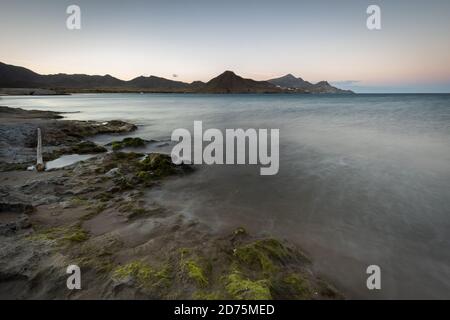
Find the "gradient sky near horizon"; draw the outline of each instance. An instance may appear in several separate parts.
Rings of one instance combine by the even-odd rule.
[[[38,0],[34,1],[12,0],[0,0],[0,62],[23,66],[42,74],[64,73],[109,74],[126,80],[142,75],[156,75],[179,81],[208,80],[227,69],[245,77],[263,80],[291,73],[312,82],[326,80],[342,88],[352,89],[358,92],[450,92],[450,0],[340,0],[290,1],[242,0],[238,1],[194,0],[129,1],[69,0]],[[366,28],[366,10],[369,4],[378,4],[382,11],[382,30],[372,32]],[[82,15],[82,30],[71,31],[66,28],[66,7],[72,4],[80,5]]]

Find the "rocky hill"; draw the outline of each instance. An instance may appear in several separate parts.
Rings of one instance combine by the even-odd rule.
[[[331,93],[335,94],[338,93],[342,93],[349,94],[354,92],[347,90],[343,90],[330,85],[327,81],[321,81],[315,84],[304,80],[301,77],[297,78],[291,74],[288,74],[282,77],[268,80],[268,82],[277,86],[282,89],[296,92],[307,93]]]
[[[266,81],[258,81],[244,78],[231,71],[227,71],[205,83],[200,81],[189,83],[171,80],[155,76],[145,77],[141,76],[128,81],[121,80],[110,75],[62,74],[42,75],[22,67],[4,64],[0,62],[0,88],[8,88],[8,90],[1,90],[0,94],[8,94],[8,92],[20,92],[32,94],[44,94],[50,90],[54,93],[99,92],[160,92],[175,93],[179,92],[186,93],[309,93],[353,93],[350,91],[342,90],[332,86],[328,82],[324,81],[314,84],[289,74],[283,77]],[[31,90],[11,91],[10,88],[27,88]],[[33,89],[41,89],[40,92]]]

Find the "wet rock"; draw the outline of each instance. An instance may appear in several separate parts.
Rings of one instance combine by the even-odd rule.
[[[99,188],[94,186],[90,186],[90,187],[83,188],[77,191],[73,192],[73,195],[80,195],[88,193],[90,193],[98,191]]]
[[[22,214],[22,215],[18,216],[16,220],[6,223],[0,223],[0,235],[4,236],[8,236],[13,234],[21,230],[26,229],[31,227],[31,224],[28,217],[27,216]]]
[[[0,203],[0,215],[3,211],[4,212],[23,213],[26,214],[32,213],[34,209],[32,205],[24,203]]]
[[[59,284],[65,283],[65,270],[67,263],[60,254],[52,253],[52,242],[40,240],[36,241],[28,238],[27,234],[13,236],[1,237],[0,256],[0,299],[24,298],[33,299],[54,299],[57,297],[64,297],[67,292],[66,287]]]
[[[66,209],[74,207],[74,205],[71,201],[67,200],[68,201],[62,201],[60,204],[60,206],[64,209]]]
[[[121,174],[119,168],[114,168],[110,170],[106,173],[105,174],[106,177],[111,178],[115,177]]]
[[[64,118],[57,112],[50,111],[32,110],[26,110],[19,108],[12,108],[4,106],[0,106],[0,116],[5,117],[19,119],[57,119]]]
[[[45,152],[44,157],[45,161],[51,160],[63,154],[76,153],[81,154],[105,152],[106,149],[91,142],[85,141],[85,138],[99,134],[115,134],[128,133],[138,129],[135,125],[120,120],[106,121],[108,122],[86,121],[54,120],[62,117],[58,113],[42,111],[29,111],[16,108],[0,107],[0,171],[23,170],[36,161],[36,132],[39,127],[42,132],[42,137],[43,147]]]
[[[60,197],[59,197],[51,195],[50,196],[42,197],[33,197],[33,205],[38,206],[43,205],[56,203],[60,201],[61,200]]]
[[[74,145],[66,147],[58,148],[57,149],[53,148],[53,151],[44,153],[44,157],[45,161],[50,161],[60,157],[64,155],[73,154],[77,154],[81,155],[88,154],[95,154],[100,153],[107,152],[107,149],[90,141],[83,141]]]
[[[0,235],[7,236],[11,235],[15,233],[20,230],[29,228],[31,225],[27,215],[33,212],[34,208],[30,204],[22,203],[0,203]]]
[[[16,163],[12,163],[0,162],[0,172],[3,171],[20,171],[27,170],[27,169],[32,163],[33,162]]]
[[[112,146],[112,149],[116,151],[125,148],[134,148],[145,147],[146,144],[150,142],[150,141],[145,140],[138,137],[127,137],[120,141],[114,141],[108,144],[106,144]]]
[[[57,128],[65,134],[71,137],[83,138],[99,134],[109,134],[128,133],[136,130],[137,126],[123,121],[117,120],[114,120],[105,122],[89,121],[58,121],[58,125]]]
[[[156,153],[152,153],[147,155],[145,159],[140,162],[140,166],[141,172],[149,172],[153,176],[157,178],[161,178],[169,176],[174,174],[178,174],[188,172],[193,169],[191,166],[183,164],[181,165],[177,165],[173,164],[170,156],[165,154]]]

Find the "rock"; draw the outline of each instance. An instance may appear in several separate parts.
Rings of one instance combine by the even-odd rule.
[[[55,203],[60,201],[60,198],[52,195],[48,196],[43,198],[39,196],[37,197],[33,197],[33,205],[38,206],[42,205]]]
[[[25,203],[0,203],[0,215],[3,211],[4,212],[23,213],[26,214],[32,213],[34,209],[32,205]]]
[[[81,195],[83,194],[95,192],[99,190],[99,188],[94,186],[89,187],[83,188],[77,191],[73,192],[73,195]]]
[[[102,152],[107,152],[107,149],[94,143],[95,142],[87,141],[83,141],[75,145],[70,148],[71,153],[80,154],[103,153]]]
[[[11,235],[15,233],[20,230],[30,228],[31,224],[28,218],[27,214],[31,213],[34,209],[31,205],[24,203],[0,203],[0,235],[7,236]]]
[[[106,192],[111,194],[116,193],[120,191],[120,187],[114,186],[110,186],[112,187],[107,188]]]
[[[100,153],[107,152],[107,149],[90,141],[83,141],[74,145],[66,147],[56,148],[52,148],[53,150],[44,154],[45,161],[48,161],[56,159],[64,155],[73,154],[77,154],[81,155],[88,154],[95,154]]]
[[[100,134],[107,134],[128,133],[137,130],[137,126],[123,121],[118,120],[114,120],[106,122],[101,123],[96,121],[77,121],[64,120],[56,122],[57,124],[56,128],[58,133],[62,133],[68,136],[78,138],[83,138]]]
[[[135,125],[124,121],[114,120],[105,122],[89,121],[55,120],[62,117],[56,112],[29,111],[16,108],[0,107],[0,171],[24,170],[32,164],[36,163],[36,148],[37,144],[36,133],[38,128],[41,128],[42,134],[42,145],[44,161],[52,160],[63,154],[77,153],[80,154],[105,152],[107,150],[102,147],[92,142],[85,141],[85,138],[99,134],[115,134],[128,133],[138,129]]]
[[[26,215],[21,215],[14,221],[13,221],[6,223],[0,223],[0,235],[4,236],[8,236],[12,235],[21,230],[26,229],[31,227],[31,223]]]
[[[3,117],[8,118],[23,119],[23,118],[27,119],[31,119],[35,118],[40,119],[58,119],[63,118],[59,113],[51,111],[30,110],[26,110],[19,108],[13,108],[2,106],[0,106],[0,116]]]
[[[21,171],[28,170],[30,171],[35,170],[34,166],[29,167],[30,162],[22,163],[7,163],[1,162],[0,165],[0,171],[4,172],[7,171]]]
[[[149,172],[157,178],[161,178],[166,177],[173,174],[189,172],[192,168],[191,166],[183,164],[179,165],[175,165],[172,161],[170,156],[165,154],[155,153],[149,153],[140,163],[140,169],[145,172]]]
[[[67,200],[68,201],[62,201],[60,204],[60,206],[64,209],[71,208],[73,207],[73,203],[72,202]]]
[[[120,169],[118,168],[114,168],[110,170],[106,173],[105,174],[106,177],[111,178],[115,177],[120,174]]]
[[[119,150],[125,148],[134,148],[145,147],[146,144],[150,142],[151,141],[144,140],[138,137],[127,137],[120,141],[114,141],[106,145],[111,145],[114,151]]]

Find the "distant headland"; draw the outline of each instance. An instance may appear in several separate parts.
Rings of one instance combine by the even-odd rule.
[[[0,62],[0,94],[51,94],[90,93],[140,92],[149,93],[215,93],[219,94],[236,93],[290,93],[313,94],[353,94],[351,90],[343,90],[330,85],[326,80],[314,84],[289,74],[282,77],[263,81],[258,81],[241,77],[231,71],[226,71],[207,82],[197,81],[189,83],[171,80],[155,76],[145,77],[141,76],[128,81],[121,80],[110,75],[63,74],[41,75],[23,67],[5,64]]]

